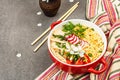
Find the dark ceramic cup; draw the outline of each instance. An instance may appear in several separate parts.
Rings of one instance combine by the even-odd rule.
[[[40,7],[45,15],[49,17],[52,17],[56,15],[61,4],[61,0],[49,0],[49,2],[41,0],[39,0],[39,3]]]

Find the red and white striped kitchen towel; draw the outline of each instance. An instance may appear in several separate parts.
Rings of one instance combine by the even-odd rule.
[[[46,70],[35,79],[36,80],[120,80],[120,0],[87,0],[86,9],[86,15],[87,19],[96,24],[103,30],[106,35],[108,41],[108,45],[107,50],[105,55],[105,59],[108,65],[108,67],[106,71],[98,75],[97,75],[93,73],[76,74],[70,74],[59,69],[58,69],[54,63]]]

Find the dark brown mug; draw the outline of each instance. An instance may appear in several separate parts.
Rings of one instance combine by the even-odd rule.
[[[40,7],[45,15],[49,17],[52,17],[56,15],[61,4],[61,0],[49,0],[49,2],[41,0],[39,0],[39,3]]]

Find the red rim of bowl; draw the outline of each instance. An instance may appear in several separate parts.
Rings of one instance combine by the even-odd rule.
[[[104,55],[106,51],[107,43],[107,42],[104,32],[100,29],[102,28],[100,28],[95,24],[89,21],[81,19],[69,19],[71,20],[67,20],[62,22],[54,27],[50,32],[48,38],[47,45],[48,43],[48,48],[50,52],[50,53],[54,58],[60,62],[65,65],[76,67],[80,67],[90,65],[101,59]],[[74,24],[74,22],[79,23],[85,25],[87,24],[83,24],[83,22],[86,23],[91,24],[86,26],[91,27],[100,32],[98,32],[101,36],[104,43],[104,48],[101,55],[95,60],[89,63],[81,65],[68,64],[59,60],[60,59],[56,58],[56,55],[55,57],[53,53],[52,55],[52,51],[50,49],[50,38],[53,31],[58,27],[62,27],[62,25],[69,22],[69,21],[73,22]],[[94,26],[94,27],[93,28],[93,26]],[[100,33],[101,33],[102,34],[100,34]]]

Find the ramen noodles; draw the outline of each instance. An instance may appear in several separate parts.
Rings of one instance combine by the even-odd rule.
[[[50,48],[52,52],[53,55],[61,61],[69,64],[73,64],[80,65],[89,63],[97,59],[102,53],[104,46],[102,39],[102,38],[98,33],[98,32],[93,29],[95,28],[88,27],[84,25],[78,24],[74,24],[71,22],[69,22],[67,23],[61,27],[56,28],[52,33],[51,37],[50,38]]]

